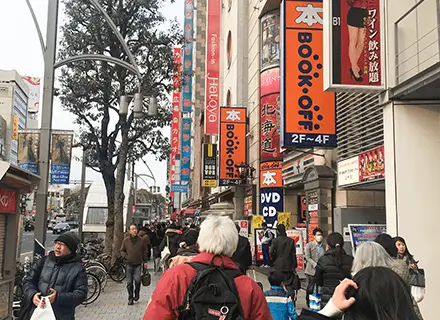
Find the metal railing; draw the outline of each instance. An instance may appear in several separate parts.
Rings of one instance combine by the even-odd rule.
[[[395,37],[395,76],[397,85],[409,79],[432,66],[440,61],[440,5],[439,0],[420,0],[394,23]]]

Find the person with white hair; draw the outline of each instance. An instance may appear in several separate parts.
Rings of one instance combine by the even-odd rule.
[[[268,320],[272,319],[264,294],[258,284],[250,278],[242,274],[236,265],[231,259],[237,247],[238,241],[238,233],[234,223],[228,216],[209,215],[201,226],[198,240],[199,254],[189,263],[177,265],[166,271],[159,281],[145,312],[143,319],[197,319],[202,317],[215,316],[222,319],[235,319],[239,316],[245,320]]]

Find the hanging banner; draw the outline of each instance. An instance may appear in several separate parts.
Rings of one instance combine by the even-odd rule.
[[[260,164],[260,189],[269,188],[278,188],[283,186],[282,171],[282,161],[273,161],[269,162],[264,162]]]
[[[12,128],[12,140],[14,141],[18,141],[19,123],[19,117],[18,115],[14,115],[13,117]]]
[[[280,150],[280,102],[280,97],[279,93],[274,93],[261,98],[261,113],[260,130],[260,157],[261,161],[264,161],[278,159],[282,159],[282,154]]]
[[[205,121],[205,134],[210,135],[218,135],[219,119],[219,97],[220,87],[219,83],[220,71],[220,24],[221,0],[209,0],[207,5],[208,7],[208,19],[206,29],[207,35],[206,58],[206,86]]]
[[[384,24],[381,4],[381,0],[324,0],[324,7],[324,53],[325,57],[324,84],[324,89],[331,91],[370,90],[380,91],[384,89],[384,45],[382,32]]]
[[[23,79],[26,83],[27,84],[29,89],[28,104],[28,113],[38,113],[39,111],[40,89],[40,82],[41,84],[40,78],[27,76],[24,76]]]
[[[202,183],[202,187],[217,187],[217,144],[203,144],[203,166]]]
[[[190,168],[191,162],[190,164],[191,156],[191,118],[182,118],[181,122],[182,124],[182,128],[181,151],[181,181],[190,181]]]
[[[194,5],[193,0],[185,0],[184,3],[185,7],[184,28],[184,36],[183,69],[183,84],[182,101],[183,105],[182,110],[184,112],[192,112],[192,86],[193,64],[193,48],[194,18]]]
[[[219,170],[219,186],[239,185],[246,182],[240,178],[240,174],[237,166],[246,162],[246,125],[247,109],[243,107],[221,107],[220,128]]]
[[[273,11],[261,17],[261,53],[262,51],[261,60],[261,69],[264,70],[276,66],[278,67],[280,63],[280,15],[278,11]]]
[[[35,130],[28,130],[24,131],[18,131],[18,166],[23,169],[28,171],[34,174],[39,175],[39,158],[40,136],[40,132]]]
[[[50,184],[69,184],[70,178],[70,167],[72,150],[73,136],[73,132],[67,131],[69,132],[56,132],[52,133],[51,161],[50,178]]]
[[[283,4],[282,23],[283,36],[282,41],[281,76],[281,112],[281,147],[311,147],[332,148],[337,146],[336,125],[336,114],[335,93],[324,92],[322,79],[323,67],[323,16],[322,1],[304,1],[284,0]]]
[[[283,190],[282,188],[269,188],[260,190],[261,203],[260,210],[264,217],[265,223],[266,221],[268,227],[272,228],[276,228],[278,219],[278,212],[283,212],[284,209]]]

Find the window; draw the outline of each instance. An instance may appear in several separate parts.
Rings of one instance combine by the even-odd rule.
[[[231,65],[232,59],[232,36],[231,31],[228,32],[227,43],[227,66],[229,70]]]
[[[232,101],[231,92],[230,90],[227,91],[226,102],[226,106],[230,107],[232,102],[230,101]]]
[[[87,213],[86,224],[105,224],[107,220],[108,214],[108,208],[100,207],[89,207]]]

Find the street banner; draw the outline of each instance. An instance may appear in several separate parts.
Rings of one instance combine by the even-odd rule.
[[[382,224],[348,224],[350,236],[351,243],[353,251],[353,256],[359,246],[359,245],[365,242],[374,241],[378,235],[383,234],[381,233],[386,233],[386,225]]]
[[[278,188],[283,186],[282,171],[282,161],[272,161],[260,163],[260,189],[269,188]]]
[[[261,201],[260,202],[260,210],[264,217],[265,223],[266,221],[268,227],[272,228],[276,228],[278,221],[278,212],[283,212],[284,207],[283,194],[283,188],[268,188],[266,189],[261,189],[260,192]]]
[[[18,141],[19,125],[19,117],[18,115],[14,115],[13,117],[12,128],[12,140],[14,141]]]
[[[34,174],[39,175],[39,158],[40,136],[40,132],[36,130],[20,130],[18,133],[18,166],[23,169],[28,171]]]
[[[209,0],[207,5],[208,7],[208,19],[206,29],[207,34],[206,57],[206,90],[205,94],[206,98],[205,109],[205,134],[210,135],[217,135],[219,126],[219,105],[220,79],[220,47],[221,33],[220,24],[221,0]]]
[[[50,182],[52,184],[69,184],[70,178],[70,171],[72,150],[73,136],[73,132],[69,131],[64,132],[52,132],[51,157]]]
[[[182,104],[183,102],[182,111],[185,112],[192,112],[192,86],[193,66],[193,62],[194,22],[194,5],[193,0],[184,0],[184,8],[185,12],[184,19],[184,26],[183,69],[183,81]]]
[[[181,154],[181,181],[190,181],[191,151],[191,118],[182,118],[181,121],[182,125]]]
[[[27,76],[22,76],[23,80],[25,81],[28,86],[29,90],[28,103],[28,112],[31,113],[38,113],[39,111],[40,89],[40,82],[41,84],[40,78]]]
[[[325,66],[324,75],[324,90],[333,91],[371,90],[380,91],[384,90],[384,40],[382,32],[384,24],[381,0],[358,1],[354,0],[324,0],[324,61]]]
[[[247,109],[243,107],[221,107],[220,122],[220,136],[219,159],[219,186],[239,185],[246,182],[240,177],[240,173],[237,166],[243,163],[246,163],[246,127]]]
[[[203,144],[203,164],[202,183],[202,187],[217,187],[217,144]]]
[[[337,146],[336,125],[336,111],[335,94],[330,92],[324,92],[322,74],[323,76],[323,16],[322,1],[318,0],[302,1],[284,0],[282,4],[282,34],[281,83],[281,146],[287,148],[319,147],[324,148],[332,148]]]
[[[181,81],[182,55],[181,57],[182,49],[179,47],[174,47],[174,67],[173,82],[172,105],[172,111],[171,134],[171,143],[170,166],[170,185],[174,184],[176,180],[176,155],[179,154],[180,127],[181,93],[180,86],[181,88]],[[173,197],[175,193],[171,191],[169,196]]]

